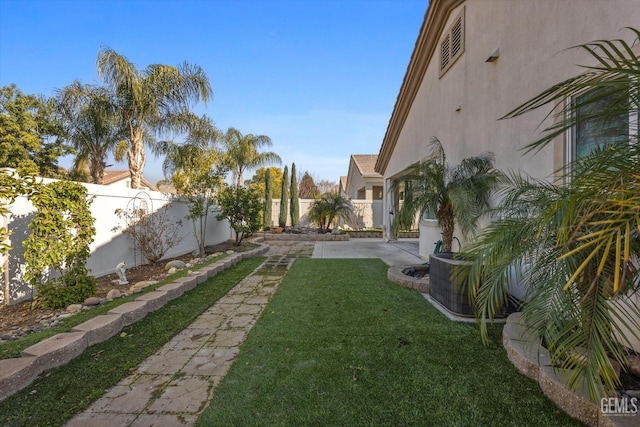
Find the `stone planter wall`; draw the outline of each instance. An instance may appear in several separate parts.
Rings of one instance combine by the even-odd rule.
[[[279,233],[264,233],[263,237],[265,242],[272,241],[349,241],[349,235],[345,234],[333,234],[329,233],[323,234],[301,234]]]
[[[90,346],[108,339],[117,334],[125,327],[145,317],[149,312],[157,310],[171,300],[194,288],[219,272],[234,265],[241,260],[266,253],[269,248],[266,244],[246,252],[237,252],[213,263],[194,271],[190,274],[158,288],[154,291],[140,295],[134,301],[126,302],[110,310],[108,314],[97,316],[72,328],[71,332],[58,333],[23,350],[20,357],[0,360],[0,401],[24,388],[34,381],[37,376],[49,370],[67,363],[79,355]]]

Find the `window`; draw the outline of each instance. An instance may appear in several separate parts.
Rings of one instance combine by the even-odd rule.
[[[440,76],[442,76],[464,52],[465,45],[464,40],[464,8],[455,19],[452,25],[444,36],[440,44]]]
[[[572,109],[575,116],[576,124],[571,135],[567,158],[570,163],[588,155],[599,147],[614,143],[628,141],[633,133],[633,128],[637,126],[637,111],[631,110],[628,97],[621,98],[619,92],[607,94],[600,90],[593,90],[574,97]],[[607,111],[611,113],[603,113]]]

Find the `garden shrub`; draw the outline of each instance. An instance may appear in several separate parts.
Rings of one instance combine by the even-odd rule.
[[[61,308],[71,303],[79,303],[95,292],[95,282],[88,274],[85,263],[90,255],[89,246],[95,234],[94,220],[89,209],[92,199],[88,197],[86,188],[77,182],[59,181],[48,184],[37,184],[29,199],[37,210],[29,226],[31,233],[24,244],[26,268],[25,278],[38,292],[36,301],[38,305],[47,308]]]

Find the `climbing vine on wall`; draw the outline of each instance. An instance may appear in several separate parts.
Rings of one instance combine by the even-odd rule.
[[[78,303],[95,293],[95,282],[86,269],[86,262],[90,254],[89,246],[95,236],[94,219],[90,212],[89,207],[92,201],[88,196],[86,188],[78,183],[66,181],[59,181],[44,185],[37,185],[30,199],[36,209],[34,218],[29,225],[31,233],[24,244],[26,267],[25,279],[38,290],[37,302],[40,306],[48,308],[63,307],[73,303]]]

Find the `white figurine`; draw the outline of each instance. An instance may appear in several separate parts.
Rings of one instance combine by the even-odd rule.
[[[120,280],[116,283],[122,285],[127,284],[129,283],[126,277],[125,272],[125,262],[123,261],[118,264],[115,269],[117,274],[118,274],[119,279]]]

